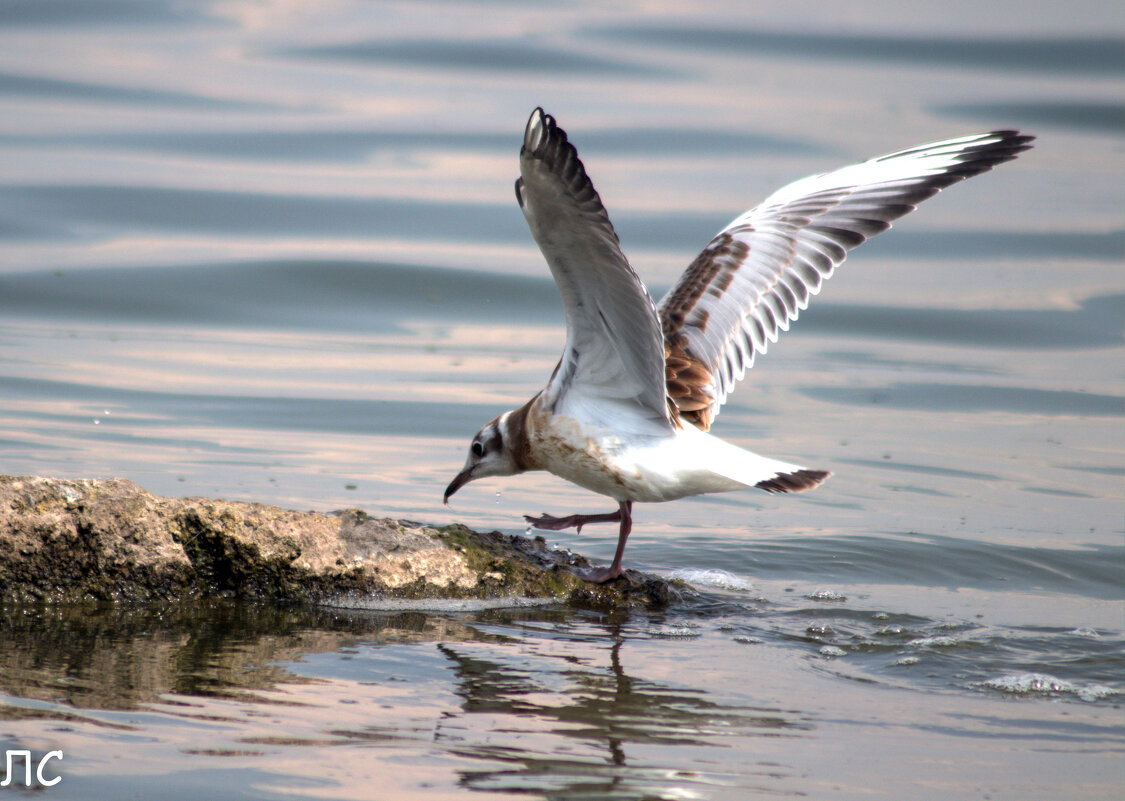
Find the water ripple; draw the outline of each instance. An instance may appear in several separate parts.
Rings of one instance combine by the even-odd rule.
[[[999,411],[1049,416],[1078,415],[1097,417],[1125,417],[1125,397],[1066,390],[1048,390],[1035,388],[919,382],[915,383],[897,383],[875,388],[841,387],[810,387],[799,390],[809,398],[846,405],[864,405],[879,404],[890,408],[948,412],[952,411],[973,412]]]
[[[1119,103],[1066,100],[1061,99],[1052,101],[1039,99],[1035,101],[1023,102],[1004,101],[940,105],[934,107],[935,113],[967,116],[993,122],[1001,118],[1016,126],[1049,126],[1057,128],[1068,128],[1101,133],[1120,135],[1125,127],[1125,105]]]
[[[578,57],[573,48],[558,47],[543,41],[531,41],[527,39],[489,38],[454,40],[447,38],[396,38],[363,40],[284,50],[280,54],[325,60],[377,64],[396,64],[435,70],[518,71],[526,73],[560,75],[638,76],[668,78],[678,73],[652,60],[646,63],[585,53]]]
[[[143,107],[168,107],[173,108],[254,111],[275,110],[282,107],[258,101],[243,100],[169,90],[99,83],[19,73],[3,72],[0,76],[0,95],[8,95],[39,99],[127,104]]]
[[[695,25],[660,26],[641,24],[589,28],[589,33],[600,37],[653,46],[676,46],[702,52],[721,50],[756,55],[765,53],[789,59],[847,60],[966,67],[1012,71],[1054,72],[1113,75],[1125,74],[1125,54],[1119,38],[1107,36],[1059,37],[964,37],[946,38],[936,35],[922,37],[851,34],[829,34],[783,31],[753,30],[744,28]]]
[[[104,320],[121,326],[128,323],[189,324],[205,329],[208,325],[375,332],[398,331],[406,320],[492,321],[500,308],[509,324],[560,324],[561,316],[555,288],[548,277],[533,278],[373,262],[326,260],[287,260],[172,266],[157,269],[95,268],[56,273],[38,272],[0,275],[0,313],[13,317],[37,317],[66,320],[73,324]]]

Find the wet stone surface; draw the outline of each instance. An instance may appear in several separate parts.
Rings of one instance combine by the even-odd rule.
[[[125,479],[70,479],[0,476],[0,600],[146,600],[191,597],[255,598],[354,606],[387,601],[475,600],[490,601],[544,599],[590,607],[657,606],[679,599],[685,587],[633,571],[607,585],[592,585],[574,576],[569,569],[587,565],[585,559],[549,549],[543,539],[477,532],[459,524],[437,527],[411,521],[372,517],[357,508],[329,514],[295,511],[263,504],[204,498],[157,497]]]

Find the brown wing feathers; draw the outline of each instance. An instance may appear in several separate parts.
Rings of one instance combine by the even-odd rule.
[[[782,188],[720,232],[693,262],[658,307],[665,344],[668,395],[683,417],[705,431],[728,393],[754,361],[798,315],[852,248],[889,227],[891,223],[943,188],[1009,160],[1030,146],[1031,137],[1012,131],[996,131],[921,146],[801,180]]]
[[[740,263],[748,254],[748,245],[722,233],[689,266],[670,297],[663,304],[661,319],[665,344],[666,383],[669,396],[680,416],[704,431],[709,430],[713,416],[712,407],[716,399],[715,378],[707,364],[689,353],[690,341],[683,332],[685,323],[689,322],[700,331],[705,331],[708,323],[708,311],[697,307],[697,302],[705,291],[720,297],[733,279],[733,272],[723,269],[727,263]]]
[[[709,429],[712,415],[710,410],[714,400],[711,374],[702,362],[688,355],[686,351],[687,339],[681,334],[677,334],[671,339],[665,339],[665,364],[667,389],[670,402],[680,418],[686,419],[704,431]]]

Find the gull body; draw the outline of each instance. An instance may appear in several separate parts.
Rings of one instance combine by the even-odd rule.
[[[782,473],[799,471],[800,467],[756,455],[691,426],[679,426],[668,432],[631,434],[614,425],[614,419],[597,420],[570,409],[570,413],[552,413],[539,394],[523,408],[501,415],[496,422],[501,441],[518,443],[525,437],[527,442],[520,454],[520,470],[545,470],[592,491],[621,501],[662,502],[694,495],[748,488]]]
[[[618,502],[618,510],[605,514],[524,517],[532,526],[555,530],[598,522],[619,522],[618,548],[611,566],[584,574],[592,582],[620,577],[633,502],[662,502],[700,494],[755,488],[771,492],[803,491],[819,485],[830,473],[754,454],[709,434],[710,425],[734,385],[790,324],[850,250],[946,186],[1011,159],[1030,146],[1031,137],[1012,131],[994,131],[920,146],[791,183],[733,221],[713,238],[658,305],[622,254],[615,231],[575,149],[554,119],[537,107],[528,122],[520,155],[521,174],[516,183],[516,197],[558,285],[566,314],[567,334],[563,354],[546,387],[524,405],[490,420],[473,438],[465,465],[445,490],[445,502],[470,480],[542,469]]]

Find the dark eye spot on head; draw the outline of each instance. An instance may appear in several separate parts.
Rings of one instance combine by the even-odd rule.
[[[474,441],[471,446],[471,453],[474,457],[479,458],[484,455],[484,447],[482,443],[478,441]]]

